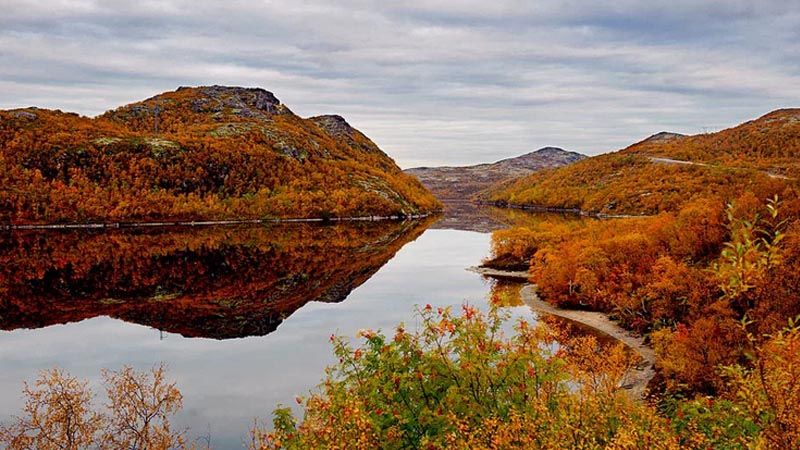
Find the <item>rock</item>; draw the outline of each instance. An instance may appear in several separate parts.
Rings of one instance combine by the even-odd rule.
[[[678,133],[664,131],[657,133],[650,136],[641,142],[659,142],[670,141],[681,138],[685,137],[685,135]]]
[[[235,114],[244,117],[255,117],[266,113],[271,115],[281,113],[280,102],[272,93],[261,88],[250,88],[215,86],[204,87],[198,88],[207,98],[196,100],[198,107],[203,107],[212,103],[212,111],[217,112],[227,108],[233,109]]]
[[[25,110],[18,110],[11,113],[15,117],[27,120],[34,120],[38,119],[38,117],[35,113]]]
[[[154,111],[146,104],[137,104],[132,106],[131,106],[129,110],[131,115],[135,117],[148,116],[152,116]]]
[[[342,117],[338,115],[322,115],[309,118],[330,135],[338,137],[352,135],[354,128]]]
[[[368,153],[383,153],[376,144],[352,126],[342,117],[338,115],[321,115],[309,118],[313,122],[323,130],[327,134],[337,140],[342,141],[354,149]]]
[[[285,142],[280,141],[273,144],[273,149],[282,154],[288,157],[301,161],[305,160],[308,156],[308,152],[302,149],[295,148],[295,147],[285,143]]]

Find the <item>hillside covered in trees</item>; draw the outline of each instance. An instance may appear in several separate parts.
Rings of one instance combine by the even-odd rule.
[[[660,134],[615,153],[591,158],[567,167],[517,180],[512,186],[492,193],[496,202],[519,205],[578,209],[593,213],[637,216],[602,220],[556,221],[542,220],[493,233],[493,258],[486,263],[497,267],[526,266],[541,298],[557,306],[606,312],[623,326],[648,337],[656,353],[657,382],[651,387],[662,393],[658,405],[673,414],[676,399],[697,398],[706,403],[702,410],[710,419],[739,420],[727,401],[736,396],[730,368],[739,365],[759,373],[765,381],[777,373],[776,367],[759,366],[759,351],[786,326],[794,327],[800,314],[800,201],[797,178],[800,172],[800,109],[778,111],[719,133],[690,136]],[[791,392],[776,390],[753,394],[774,403],[769,417],[785,420],[796,429],[798,422],[785,416],[785,406],[796,401],[797,373],[781,381]],[[796,372],[796,355],[782,363]],[[798,448],[785,446],[755,448]]]
[[[715,133],[686,136],[670,133],[660,133],[617,152],[596,156],[559,169],[533,174],[496,189],[486,199],[503,204],[574,209],[603,214],[653,214],[664,211],[676,211],[684,204],[702,198],[712,197],[729,200],[748,191],[758,198],[765,199],[794,185],[800,174],[800,109],[784,109],[772,112],[758,119]]]
[[[31,108],[0,111],[0,221],[9,224],[110,221],[285,218],[290,217],[336,217],[372,215],[410,215],[439,208],[438,203],[416,179],[405,174],[373,142],[339,116],[297,117],[270,92],[255,88],[210,86],[193,88],[181,88],[90,118],[59,111]]]

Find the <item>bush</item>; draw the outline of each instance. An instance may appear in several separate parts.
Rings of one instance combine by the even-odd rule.
[[[392,338],[369,330],[358,333],[365,341],[354,349],[343,338],[331,337],[339,363],[329,370],[320,392],[298,400],[306,410],[301,423],[287,407],[274,411],[274,430],[253,429],[253,449],[371,448],[677,448],[677,440],[671,436],[666,421],[658,417],[651,408],[633,402],[618,386],[633,361],[621,345],[603,351],[593,337],[570,338],[559,344],[545,327],[532,327],[522,319],[513,326],[514,333],[506,337],[508,315],[494,309],[486,314],[466,305],[460,315],[427,306],[420,311],[420,331],[410,332],[400,325]]]

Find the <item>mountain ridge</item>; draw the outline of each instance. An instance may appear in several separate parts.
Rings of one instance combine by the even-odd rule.
[[[337,116],[298,117],[272,93],[262,88],[214,86],[180,88],[110,110],[93,118],[55,110],[28,108],[0,111],[0,222],[19,224],[165,220],[207,220],[412,215],[439,209],[436,199],[415,179],[403,173],[393,160],[365,135]]]
[[[515,157],[505,158],[494,162],[465,166],[418,167],[406,169],[403,172],[416,176],[439,200],[468,200],[485,189],[502,182],[540,170],[563,166],[585,158],[585,155],[555,147],[548,146]]]

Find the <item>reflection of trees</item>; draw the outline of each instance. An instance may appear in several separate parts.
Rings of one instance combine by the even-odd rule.
[[[370,277],[406,243],[416,238],[427,226],[428,221],[369,223],[326,226],[299,224],[267,227],[141,230],[124,230],[108,232],[17,233],[0,236],[0,329],[34,328],[106,315],[189,336],[227,338],[266,334],[274,330],[282,320],[309,301],[339,302]]]
[[[517,281],[510,281],[502,279],[493,279],[491,283],[490,294],[490,301],[495,306],[508,307],[523,306],[524,302],[521,295],[521,288],[525,285]]]

